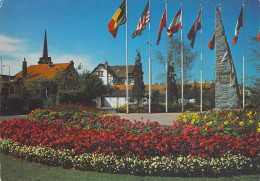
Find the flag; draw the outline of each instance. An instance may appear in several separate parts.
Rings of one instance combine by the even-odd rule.
[[[191,42],[191,47],[193,48],[195,40],[196,34],[196,32],[202,28],[201,23],[201,8],[200,10],[197,17],[195,22],[190,30],[188,34],[188,38]]]
[[[162,16],[160,23],[158,34],[158,37],[156,45],[160,45],[159,44],[161,37],[161,33],[163,28],[166,27],[166,7],[165,9]]]
[[[240,12],[239,17],[236,24],[235,33],[234,40],[233,38],[232,44],[235,45],[238,39],[238,35],[240,31],[240,27],[243,27],[243,6]]]
[[[257,41],[259,41],[260,43],[260,27],[259,29],[259,33],[258,34]]]
[[[118,29],[118,26],[125,24],[126,20],[126,4],[125,0],[124,0],[120,7],[118,8],[116,12],[113,16],[108,25],[108,29],[111,34],[112,34],[114,38],[116,38]]]
[[[139,35],[141,35],[143,30],[145,30],[146,25],[149,21],[150,23],[150,7],[149,0],[148,1],[142,14],[140,18],[137,26],[133,34],[132,33],[132,38],[134,38]]]
[[[210,49],[211,50],[215,49],[214,48],[215,42],[215,32],[216,28],[214,28],[214,32],[211,40],[208,44],[208,46]],[[221,12],[221,6],[220,9],[217,11]]]
[[[182,12],[182,8],[180,8],[180,9],[175,16],[170,25],[167,31],[168,36],[171,38],[173,34],[173,33],[177,33],[180,28],[182,28],[182,21],[181,16]]]

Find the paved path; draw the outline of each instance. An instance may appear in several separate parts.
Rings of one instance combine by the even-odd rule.
[[[138,121],[142,121],[146,122],[148,119],[152,122],[157,121],[162,125],[172,125],[173,121],[173,120],[177,120],[177,117],[183,113],[150,113],[152,114],[146,113],[132,113],[128,114],[122,113],[115,113],[115,114],[120,116],[120,118],[122,118],[127,119],[132,121],[136,120]]]
[[[23,118],[27,116],[25,115],[13,115],[9,116],[0,116],[0,122],[4,121],[5,120],[10,120],[18,118]]]

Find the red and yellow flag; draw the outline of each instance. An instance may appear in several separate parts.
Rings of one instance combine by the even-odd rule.
[[[156,45],[160,45],[159,44],[161,37],[161,33],[164,27],[166,27],[166,7],[165,9],[162,16],[160,24],[158,33],[158,37]]]
[[[118,29],[118,26],[125,24],[126,20],[126,4],[125,0],[124,0],[120,7],[118,8],[116,12],[113,16],[108,25],[108,29],[111,34],[112,34],[114,38],[116,38]]]

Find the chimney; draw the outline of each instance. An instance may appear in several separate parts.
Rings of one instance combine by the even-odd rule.
[[[24,58],[22,72],[23,72],[23,76],[24,78],[27,74],[27,65],[26,58]]]
[[[108,67],[108,61],[106,59],[105,64],[105,69],[109,68]]]
[[[48,64],[48,68],[50,68],[52,63],[49,59]]]
[[[72,60],[71,59],[70,63],[73,68],[74,68],[74,61]]]

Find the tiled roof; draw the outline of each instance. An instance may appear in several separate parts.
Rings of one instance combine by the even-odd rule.
[[[114,72],[115,73],[117,77],[121,78],[126,77],[126,66],[109,66]],[[136,66],[132,65],[128,65],[128,74],[133,74],[134,68]]]
[[[29,78],[29,80],[33,80],[37,79],[41,77],[49,79],[54,77],[58,72],[66,70],[71,64],[72,63],[62,63],[58,64],[52,64],[50,68],[48,68],[48,64],[30,65],[32,66],[27,67],[27,75]],[[22,78],[23,76],[23,71],[21,71],[15,76],[14,81],[18,81],[17,80]]]
[[[152,84],[152,90],[165,90],[166,85],[164,84]],[[118,88],[120,90],[126,90],[126,85],[111,85],[112,88]],[[207,83],[202,83],[204,88],[210,88],[210,87],[212,84],[213,83],[205,82]],[[186,85],[190,85],[192,89],[194,87],[194,83],[185,83]],[[128,85],[128,89],[131,90],[133,87],[133,85]],[[148,90],[149,88],[149,84],[145,86],[145,90]],[[200,87],[200,83],[196,83],[196,87]],[[179,84],[178,82],[177,84]]]

